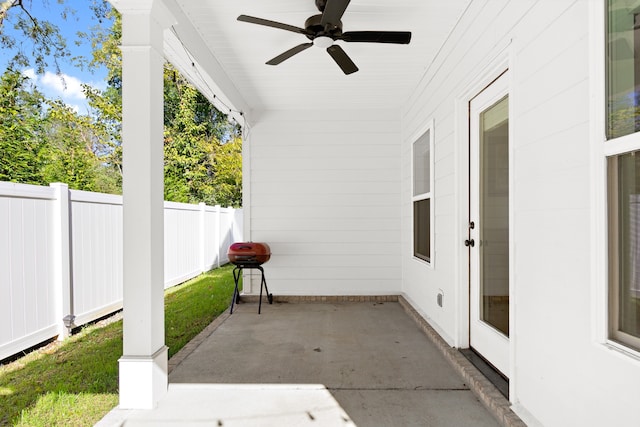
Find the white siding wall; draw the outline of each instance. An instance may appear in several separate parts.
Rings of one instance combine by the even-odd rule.
[[[512,401],[517,411],[531,422],[551,426],[584,425],[638,425],[637,404],[640,399],[640,361],[611,349],[597,341],[597,322],[591,274],[591,206],[595,195],[591,185],[590,86],[589,0],[528,1],[496,1],[473,2],[420,84],[403,115],[402,183],[402,233],[403,291],[452,345],[464,345],[466,330],[465,250],[462,244],[465,227],[464,159],[466,148],[466,107],[469,91],[484,82],[493,66],[505,60],[510,64],[510,80],[513,222],[510,234],[514,242],[512,309],[515,315],[512,332]],[[432,118],[435,122],[435,268],[431,269],[411,258],[411,138]],[[436,306],[437,289],[445,291],[444,308]]]
[[[385,111],[299,111],[295,112],[273,112],[262,116],[252,128],[249,137],[250,162],[245,159],[245,193],[252,197],[243,204],[250,209],[245,234],[250,240],[267,242],[271,247],[272,256],[265,269],[270,291],[281,295],[334,295],[397,294],[400,289],[400,146],[399,117],[397,113]],[[254,285],[253,292],[260,289]]]

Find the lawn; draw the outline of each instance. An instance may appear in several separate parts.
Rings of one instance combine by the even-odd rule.
[[[118,404],[118,360],[122,354],[122,319],[85,327],[64,342],[50,344],[0,368],[0,426],[92,426]],[[181,285],[168,289],[165,293],[165,340],[170,358],[230,305],[233,289],[232,266],[226,266],[206,273]]]

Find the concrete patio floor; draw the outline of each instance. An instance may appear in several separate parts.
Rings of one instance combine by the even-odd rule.
[[[129,411],[114,409],[97,426],[202,426],[287,426],[292,425],[335,426],[471,426],[524,425],[508,408],[508,402],[456,351],[448,347],[402,298],[400,302],[373,297],[364,302],[334,301],[319,303],[299,303],[276,299],[273,305],[263,303],[261,316],[257,312],[257,303],[241,303],[231,316],[226,312],[170,360],[169,392],[156,409],[147,411]]]

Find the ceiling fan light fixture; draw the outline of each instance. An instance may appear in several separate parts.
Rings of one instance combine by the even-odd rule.
[[[314,45],[325,50],[333,59],[344,73],[348,75],[358,71],[358,68],[348,55],[339,44],[334,44],[338,39],[342,42],[375,43],[408,44],[411,39],[411,32],[401,31],[351,31],[343,32],[342,18],[351,0],[315,0],[315,4],[321,13],[310,16],[306,21],[303,28],[279,22],[246,15],[241,15],[236,18],[240,21],[297,33],[303,35],[309,40],[290,49],[266,62],[267,65],[277,65],[307,49]]]
[[[319,36],[314,38],[313,42],[314,46],[324,49],[326,49],[331,46],[333,45],[334,41],[331,37],[325,36]]]

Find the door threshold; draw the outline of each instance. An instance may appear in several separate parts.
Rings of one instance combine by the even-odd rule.
[[[498,390],[505,398],[509,399],[509,380],[502,375],[498,370],[489,363],[481,356],[469,347],[468,349],[459,349],[459,352],[477,368]]]

